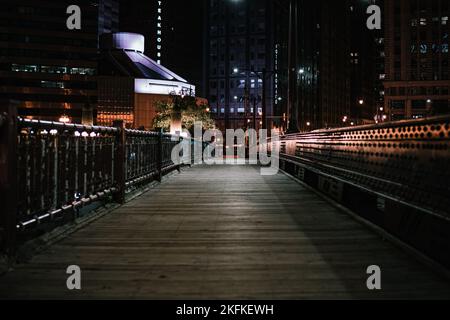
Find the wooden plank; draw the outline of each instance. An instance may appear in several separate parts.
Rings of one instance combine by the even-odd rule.
[[[220,166],[216,167],[195,167],[173,176],[166,182],[72,235],[0,279],[0,298],[36,298],[167,299],[268,299],[339,298],[378,299],[382,298],[405,299],[450,298],[450,284],[404,253],[311,192],[282,174],[271,177],[262,177],[256,167]],[[82,268],[82,291],[70,293],[65,287],[66,277],[65,268],[73,263]],[[366,286],[366,270],[369,265],[379,265],[382,270],[382,291],[369,291]]]

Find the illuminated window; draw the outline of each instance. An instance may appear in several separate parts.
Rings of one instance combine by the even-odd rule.
[[[63,82],[45,81],[41,81],[41,86],[44,88],[59,88],[63,89],[64,88],[64,84]]]
[[[88,75],[93,75],[95,74],[95,70],[91,68],[71,68],[70,70],[70,74]]]
[[[35,65],[24,65],[12,64],[11,70],[14,72],[39,72],[39,66]]]
[[[49,73],[66,74],[67,72],[67,67],[53,66],[41,66],[41,72],[45,73]]]

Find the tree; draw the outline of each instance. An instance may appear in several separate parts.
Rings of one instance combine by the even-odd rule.
[[[157,114],[154,120],[153,125],[154,128],[161,128],[169,132],[173,119],[181,118],[182,127],[192,132],[195,122],[202,122],[204,130],[213,129],[215,125],[214,121],[211,119],[208,105],[203,104],[199,105],[194,97],[186,96],[183,97],[179,96],[173,96],[171,101],[161,101],[157,103]]]

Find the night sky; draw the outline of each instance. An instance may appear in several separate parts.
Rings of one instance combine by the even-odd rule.
[[[174,72],[196,85],[198,94],[202,94],[201,86],[202,82],[203,26],[203,0],[190,1],[172,0],[163,0],[163,37],[162,64]],[[136,0],[120,0],[120,32],[134,32],[142,34],[146,37],[146,54],[151,58],[156,60],[156,33],[157,11],[157,0],[148,0],[144,1]]]

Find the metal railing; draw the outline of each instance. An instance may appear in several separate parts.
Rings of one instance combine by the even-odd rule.
[[[193,150],[195,141],[187,138],[165,134],[161,132],[150,132],[125,129],[122,121],[115,123],[113,127],[87,126],[46,121],[29,120],[17,117],[14,108],[10,108],[8,113],[2,114],[0,132],[0,181],[3,193],[1,201],[6,203],[5,210],[0,216],[0,244],[3,249],[14,247],[18,231],[28,231],[45,224],[66,217],[77,218],[78,210],[96,201],[114,201],[123,204],[127,192],[153,180],[160,180],[163,175],[171,170],[180,169],[180,165],[172,162],[172,149],[183,140],[189,141]]]
[[[280,157],[284,160],[299,164],[317,171],[395,198],[401,201],[416,205],[434,214],[450,219],[450,116],[434,118],[338,129],[330,130],[324,130],[301,134],[287,135],[281,138],[280,147]]]
[[[322,130],[306,133],[282,136],[278,143],[280,150],[280,168],[315,189],[348,208],[365,220],[369,221],[450,269],[450,190],[450,115],[432,118],[329,130]]]
[[[112,194],[119,190],[119,182],[116,178],[114,167],[115,155],[118,148],[118,140],[119,128],[91,127],[43,121],[28,120],[19,118],[18,123],[17,158],[18,174],[17,179],[18,199],[17,214],[18,226],[22,228],[51,219],[59,215],[81,207],[91,202]]]

